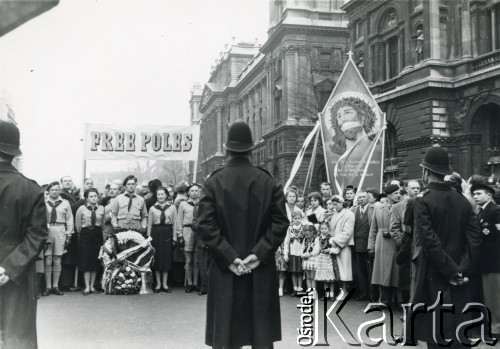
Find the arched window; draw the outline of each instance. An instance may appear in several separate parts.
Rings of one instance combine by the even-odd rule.
[[[380,34],[380,38],[376,46],[377,51],[376,55],[377,59],[377,81],[382,81],[390,79],[397,76],[399,74],[401,62],[401,56],[403,49],[403,34],[397,30],[399,16],[395,8],[389,8],[381,15],[378,25],[378,33]]]
[[[379,32],[382,32],[397,25],[398,18],[398,14],[394,8],[389,8],[383,15],[379,23]]]
[[[500,105],[495,103],[487,103],[478,108],[473,117],[471,127],[471,131],[477,134],[481,134],[481,154],[480,152],[481,162],[471,162],[475,165],[481,165],[474,168],[472,173],[484,175],[492,175],[499,176],[500,172]]]

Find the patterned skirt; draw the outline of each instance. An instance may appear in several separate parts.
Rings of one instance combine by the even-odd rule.
[[[303,259],[303,263],[302,264],[303,270],[311,271],[315,271],[317,267],[317,256],[313,256],[307,259]]]
[[[320,281],[332,282],[332,281],[336,280],[334,270],[333,260],[329,254],[324,253],[320,253],[317,257],[317,265],[315,277],[315,280]]]
[[[286,261],[285,263],[284,254],[284,246],[282,243],[278,249],[277,248],[275,255],[276,265],[276,269],[277,271],[281,271],[283,272],[288,270]]]

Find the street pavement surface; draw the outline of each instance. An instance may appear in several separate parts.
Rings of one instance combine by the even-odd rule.
[[[38,336],[39,348],[44,349],[73,348],[71,349],[88,348],[104,349],[113,348],[173,348],[177,349],[190,348],[209,348],[204,344],[206,296],[199,296],[195,293],[187,294],[180,288],[174,288],[171,294],[164,293],[144,295],[122,295],[118,296],[95,294],[84,296],[79,292],[66,292],[64,296],[51,295],[40,299],[38,303]],[[276,349],[295,348],[303,348],[296,342],[301,313],[297,307],[300,303],[300,299],[286,295],[281,298],[282,341],[275,343]],[[358,328],[364,321],[380,318],[381,313],[363,314],[367,302],[349,301],[340,312],[340,316],[355,337]],[[327,338],[329,348],[353,348],[343,340],[328,321]],[[319,343],[324,343],[323,310],[323,303],[319,302]],[[394,335],[401,334],[401,323],[399,318],[402,313],[398,310],[393,313]],[[347,340],[349,334],[342,329],[340,321],[332,313],[331,317]],[[381,327],[370,333],[371,338],[382,337]],[[384,348],[395,347],[383,342],[377,347]],[[333,302],[327,302],[328,309],[332,306]],[[390,331],[387,329],[387,338],[390,339]]]

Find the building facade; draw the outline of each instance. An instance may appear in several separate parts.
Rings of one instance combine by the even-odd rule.
[[[493,177],[500,173],[500,0],[351,0],[342,7],[349,19],[350,47],[367,82],[388,120],[385,149],[386,164],[386,177],[398,176],[405,179],[421,177],[420,163],[426,148],[437,142],[449,150],[453,168],[464,177],[477,174]]]
[[[323,107],[337,82],[346,60],[349,36],[345,14],[341,9],[344,1],[336,0],[309,1],[305,0],[270,0],[270,23],[267,40],[262,46],[254,42],[234,42],[222,52],[211,72],[210,79],[204,86],[199,107],[200,117],[200,152],[197,177],[200,181],[225,163],[225,153],[223,147],[229,125],[237,119],[243,119],[250,125],[255,143],[252,158],[253,163],[266,169],[283,184],[288,179],[294,161],[307,135],[312,129],[317,120],[318,113]],[[311,186],[316,188],[320,182],[327,179],[322,152],[318,152]],[[304,169],[297,174],[295,185],[304,186],[307,165],[303,165]],[[190,105],[192,109],[197,97],[192,93]],[[304,159],[305,164],[310,162],[311,152]]]

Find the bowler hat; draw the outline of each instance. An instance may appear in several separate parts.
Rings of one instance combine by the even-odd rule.
[[[20,150],[20,133],[18,128],[14,123],[4,121],[0,121],[0,152],[9,155],[15,156],[19,156],[22,154]]]
[[[421,166],[433,172],[444,175],[448,175],[453,172],[449,164],[449,159],[448,152],[443,148],[438,145],[434,145],[427,150],[424,156],[424,158],[420,166]]]
[[[492,194],[493,195],[495,195],[495,192],[493,188],[487,184],[485,183],[479,183],[472,186],[471,187],[470,192],[473,194],[475,191],[480,190],[484,190]]]
[[[224,146],[226,149],[235,152],[246,152],[252,149],[254,145],[253,142],[251,131],[247,123],[242,120],[236,120],[230,127],[228,131],[227,140]]]

